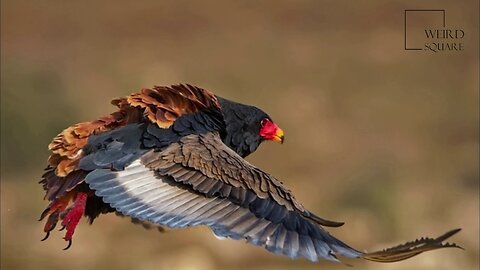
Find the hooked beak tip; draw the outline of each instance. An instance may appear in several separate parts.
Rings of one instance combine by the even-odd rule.
[[[278,142],[282,144],[284,143],[284,137],[285,139],[284,133],[282,129],[278,128],[272,140],[276,142]]]

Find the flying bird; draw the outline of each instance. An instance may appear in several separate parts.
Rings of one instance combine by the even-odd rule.
[[[460,246],[443,242],[461,229],[452,230],[437,238],[422,238],[382,251],[367,253],[353,248],[326,231],[324,227],[340,227],[344,223],[320,217],[307,210],[282,183],[270,174],[247,162],[244,158],[255,151],[262,142],[269,141],[284,143],[284,132],[268,114],[256,107],[242,104],[217,96],[207,90],[187,84],[167,86],[157,86],[111,101],[118,109],[109,115],[96,120],[76,124],[62,131],[49,145],[51,155],[41,181],[49,204],[39,219],[46,219],[44,241],[59,222],[66,231],[64,238],[68,243],[66,249],[70,248],[75,229],[84,215],[91,222],[102,213],[115,212],[132,218],[137,222],[146,222],[168,228],[183,228],[191,226],[208,226],[216,236],[243,240],[251,244],[263,247],[271,252],[294,258],[302,257],[314,262],[322,259],[338,261],[338,256],[364,259],[380,262],[391,262],[403,260],[429,250]]]

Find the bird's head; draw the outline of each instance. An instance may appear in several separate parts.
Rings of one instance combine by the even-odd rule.
[[[223,140],[226,145],[243,157],[245,157],[256,150],[261,143],[265,141],[271,141],[283,143],[284,139],[284,131],[272,120],[270,116],[260,109],[256,107],[235,102],[219,97],[217,97],[220,103],[226,126],[226,135]]]

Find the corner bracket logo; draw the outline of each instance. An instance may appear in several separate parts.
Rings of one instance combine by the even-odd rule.
[[[404,11],[404,41],[406,51],[422,51],[435,53],[448,52],[459,52],[464,51],[465,47],[463,40],[465,36],[465,30],[458,28],[453,28],[447,27],[446,20],[446,11],[441,9],[417,10],[410,9]]]

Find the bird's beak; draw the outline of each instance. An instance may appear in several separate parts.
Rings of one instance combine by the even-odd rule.
[[[277,127],[277,128],[274,135],[272,139],[273,141],[278,142],[283,144],[284,140],[284,132],[281,128]]]

